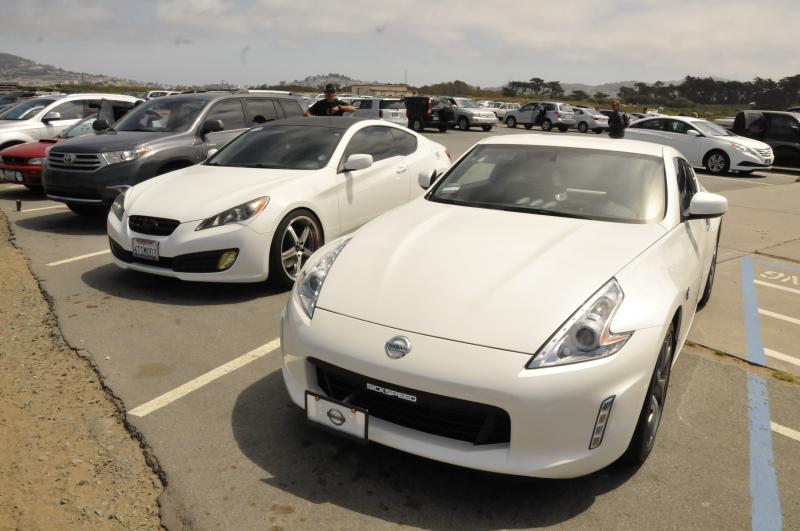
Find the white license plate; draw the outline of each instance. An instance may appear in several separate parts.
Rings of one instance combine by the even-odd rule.
[[[17,171],[7,170],[3,170],[3,174],[4,180],[15,182],[22,182],[22,174]]]
[[[132,253],[133,257],[154,261],[159,261],[158,246],[158,241],[144,239],[132,238]]]
[[[359,407],[343,403],[306,391],[305,398],[307,419],[315,424],[338,433],[352,437],[362,442],[367,441],[369,415],[367,411]]]

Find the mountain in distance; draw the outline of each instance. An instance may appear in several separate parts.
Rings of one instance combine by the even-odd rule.
[[[103,75],[69,71],[49,65],[42,64],[14,55],[6,53],[0,53],[0,83],[16,83],[23,86],[51,86],[61,84],[86,84],[115,86],[150,85],[132,80]]]
[[[646,83],[652,86],[653,82],[647,82],[636,80],[630,80],[626,81],[618,81],[595,85],[591,85],[579,83],[560,83],[566,94],[577,90],[581,90],[591,95],[600,92],[607,94],[613,97],[617,96],[621,86],[635,88],[636,83]],[[673,85],[680,85],[685,80],[681,79],[682,80],[663,81],[664,86]],[[717,81],[730,81],[727,79],[714,76],[708,76]],[[696,76],[699,77],[707,77],[705,76]]]

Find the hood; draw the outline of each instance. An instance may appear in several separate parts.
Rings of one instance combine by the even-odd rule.
[[[132,187],[128,192],[126,198],[126,209],[130,214],[175,219],[185,222],[208,218],[223,211],[261,196],[270,195],[284,182],[296,180],[317,170],[300,171],[294,170],[238,168],[210,166],[201,164],[159,176]]]
[[[770,146],[763,142],[745,137],[741,136],[717,136],[716,139],[724,141],[733,142],[754,149],[762,150],[771,148]]]
[[[0,155],[4,156],[22,158],[43,158],[45,155],[46,149],[54,143],[53,139],[15,145],[0,151]],[[59,140],[55,139],[55,143]]]
[[[435,203],[420,198],[371,222],[358,231],[337,259],[321,291],[317,307],[345,315],[403,330],[462,342],[533,354],[581,304],[636,256],[666,233],[658,224],[624,224],[510,212]]]
[[[177,133],[127,132],[110,131],[101,134],[84,136],[66,139],[53,148],[54,153],[98,153],[112,151],[120,151],[133,149],[155,140],[160,140]]]

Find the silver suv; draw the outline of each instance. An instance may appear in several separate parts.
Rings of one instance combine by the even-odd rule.
[[[497,121],[497,117],[492,110],[486,107],[480,107],[477,102],[467,98],[459,97],[449,97],[448,99],[452,105],[455,114],[454,119],[456,126],[461,130],[466,131],[475,126],[479,126],[485,131],[489,132]]]
[[[535,125],[541,126],[543,131],[550,131],[553,127],[557,127],[560,132],[566,132],[569,128],[574,126],[575,122],[573,110],[569,104],[556,102],[532,102],[523,106],[520,110],[510,111],[506,114],[505,122],[509,128],[513,128],[520,124],[529,129]]]

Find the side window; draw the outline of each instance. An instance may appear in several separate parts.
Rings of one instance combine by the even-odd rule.
[[[247,127],[240,99],[232,99],[220,102],[214,105],[207,116],[205,120],[221,120],[225,131],[228,130],[242,129]]]
[[[765,131],[765,123],[766,121],[764,115],[760,113],[745,113],[745,128],[744,135],[751,137],[761,137]]]
[[[92,100],[84,100],[84,112],[83,117],[87,118],[98,113],[100,111],[101,99],[96,99]]]
[[[370,126],[356,132],[350,140],[347,147],[344,152],[343,161],[353,154],[369,154],[373,156],[373,161],[376,162],[389,158],[398,154],[395,148],[394,140],[389,127],[377,126]]]
[[[681,134],[686,134],[691,127],[684,122],[677,120],[669,120],[668,122],[667,131],[669,132]]]
[[[84,118],[84,101],[80,100],[73,100],[61,104],[52,109],[52,112],[59,112],[62,120],[71,120]]]
[[[278,99],[280,105],[284,113],[287,118],[294,117],[298,117],[303,116],[303,111],[298,102],[292,99]]]
[[[535,106],[534,104],[526,104],[523,108],[522,106],[522,111],[530,111],[534,110]]]
[[[787,115],[771,114],[769,117],[769,128],[768,137],[775,140],[791,142],[796,142],[800,141],[800,126],[795,118]]]
[[[684,160],[679,158],[674,159],[678,185],[680,206],[682,215],[689,207],[692,197],[698,190],[693,170],[689,164]]]
[[[357,100],[353,101],[353,106],[357,109],[372,109],[372,100]]]
[[[545,105],[545,110],[548,111],[555,111],[556,109],[556,105],[551,103],[549,103]]]
[[[417,138],[412,134],[393,128],[389,128],[394,140],[397,154],[405,156],[413,154],[417,148]]]
[[[665,130],[665,120],[661,119],[655,119],[651,120],[648,120],[636,125],[643,129],[663,131]]]
[[[265,99],[246,99],[245,104],[251,124],[257,124],[269,122],[278,119],[278,115],[273,100]]]

